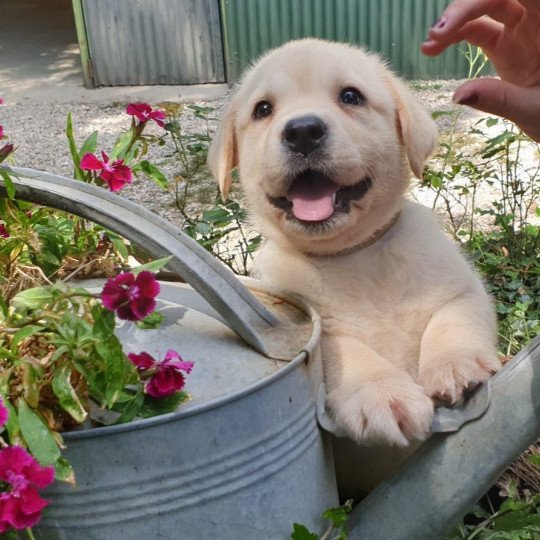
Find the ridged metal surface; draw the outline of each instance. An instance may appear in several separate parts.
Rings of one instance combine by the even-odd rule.
[[[88,516],[88,508],[92,508],[92,526],[112,525],[146,516],[151,519],[158,513],[178,512],[204,502],[226,497],[238,491],[258,483],[262,487],[267,477],[288,467],[302,455],[311,453],[310,448],[317,444],[318,435],[312,403],[308,403],[301,411],[262,437],[245,436],[247,440],[239,440],[235,448],[229,448],[210,457],[197,455],[171,463],[165,475],[162,466],[157,471],[153,468],[142,468],[131,478],[127,475],[116,483],[108,482],[105,490],[103,484],[90,487],[80,486],[77,490],[77,497],[62,497],[62,504],[54,507],[54,518],[62,523],[63,528],[77,529]],[[42,525],[46,527],[49,522],[46,517]]]
[[[310,36],[364,45],[370,49],[382,53],[394,69],[403,76],[412,79],[459,78],[467,76],[468,64],[461,51],[454,47],[437,58],[428,58],[420,53],[419,46],[425,39],[428,30],[449,2],[448,0],[221,0],[224,26],[225,48],[228,80],[235,80],[262,53],[289,40]]]
[[[219,4],[217,0],[83,0],[84,16],[95,85],[191,84],[213,82],[225,82]]]

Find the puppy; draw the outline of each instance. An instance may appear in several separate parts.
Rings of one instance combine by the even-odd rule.
[[[387,69],[377,56],[352,46],[307,38],[287,44],[266,54],[242,79],[210,149],[209,164],[224,197],[231,186],[231,173],[237,166],[253,219],[266,239],[256,259],[255,274],[262,279],[306,298],[320,313],[323,323],[322,351],[327,392],[327,406],[336,423],[355,441],[406,446],[411,439],[424,439],[429,432],[435,400],[455,404],[467,389],[485,380],[500,367],[496,351],[496,319],[492,305],[478,277],[453,244],[444,236],[430,210],[405,199],[411,171],[419,178],[437,139],[436,126],[405,85]]]

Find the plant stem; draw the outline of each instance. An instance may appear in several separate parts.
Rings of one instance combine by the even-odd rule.
[[[35,540],[35,537],[31,529],[30,528],[26,528],[25,530],[27,537],[31,540]]]

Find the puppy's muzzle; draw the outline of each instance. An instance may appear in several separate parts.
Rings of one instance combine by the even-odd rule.
[[[305,157],[322,145],[326,137],[327,131],[327,127],[323,121],[316,116],[310,115],[289,119],[284,128],[282,134],[282,139],[285,146],[293,152],[301,154]]]

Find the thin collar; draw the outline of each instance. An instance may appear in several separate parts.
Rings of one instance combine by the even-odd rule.
[[[333,253],[324,254],[309,252],[304,252],[304,254],[310,257],[324,258],[325,257],[333,257],[345,255],[352,253],[358,250],[365,249],[378,241],[390,231],[399,219],[401,212],[397,212],[394,216],[387,224],[374,232],[369,239],[355,245]]]

